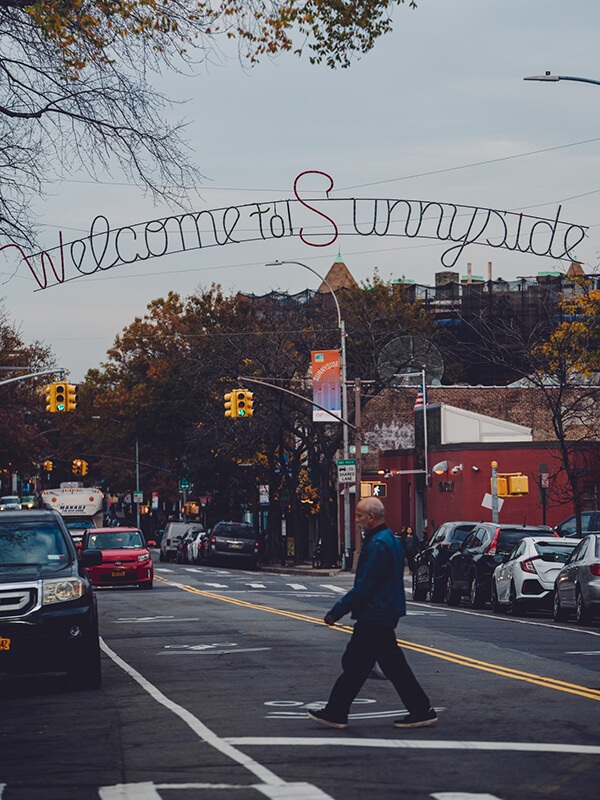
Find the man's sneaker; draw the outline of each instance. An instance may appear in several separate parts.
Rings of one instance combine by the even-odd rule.
[[[414,728],[427,726],[436,724],[438,720],[437,714],[432,707],[429,710],[423,713],[410,713],[399,719],[395,720],[393,724],[395,728]]]
[[[307,711],[307,714],[310,719],[334,728],[342,729],[347,727],[347,720],[334,716],[322,709],[323,710],[311,710]]]

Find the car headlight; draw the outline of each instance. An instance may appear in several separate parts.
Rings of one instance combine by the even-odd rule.
[[[43,588],[42,601],[43,605],[71,601],[80,598],[84,593],[84,583],[80,578],[66,579],[43,580]]]

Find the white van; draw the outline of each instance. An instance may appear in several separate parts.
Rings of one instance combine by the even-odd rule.
[[[168,561],[175,561],[178,545],[182,537],[190,528],[194,526],[191,522],[168,522],[164,530],[160,545],[159,561],[163,562]]]

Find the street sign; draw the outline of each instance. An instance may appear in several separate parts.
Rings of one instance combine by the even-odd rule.
[[[133,496],[133,502],[136,503],[143,503],[143,492],[139,491],[141,492],[134,491]]]
[[[185,478],[180,478],[179,481],[179,490],[182,491],[188,491],[191,487],[191,485],[189,479]]]
[[[338,481],[341,483],[350,483],[356,481],[356,463],[355,459],[343,459],[337,461],[338,475]]]

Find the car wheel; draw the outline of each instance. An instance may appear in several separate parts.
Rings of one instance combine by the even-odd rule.
[[[145,590],[149,590],[153,589],[153,581],[151,580],[149,581],[145,581],[139,584],[140,588],[141,589]]]
[[[455,590],[451,574],[448,579],[446,584],[445,601],[448,606],[459,606],[461,598],[461,593]]]
[[[71,662],[67,669],[67,674],[73,686],[78,689],[100,689],[102,684],[101,659],[99,643],[97,640],[91,645],[86,647],[80,655]]]
[[[469,601],[471,608],[479,609],[483,607],[485,601],[482,595],[481,589],[478,584],[477,575],[473,574],[471,577],[469,585]]]
[[[516,590],[512,582],[509,592],[509,599],[507,609],[507,614],[514,616],[521,616],[525,614],[525,611],[523,602],[518,600],[516,596]]]
[[[427,591],[424,589],[418,586],[417,575],[416,570],[412,575],[412,599],[416,601],[422,601],[426,599]]]
[[[592,615],[589,610],[585,605],[582,593],[579,587],[576,589],[575,606],[575,614],[576,622],[581,625],[586,625],[590,623],[592,619]]]
[[[492,580],[491,597],[491,602],[492,612],[497,614],[502,612],[502,606],[498,599],[496,585]]]
[[[430,591],[430,598],[431,602],[438,603],[444,602],[446,592],[447,576],[440,576],[436,577],[434,573],[431,578]]]
[[[560,596],[558,591],[555,587],[553,601],[553,617],[554,621],[559,622],[563,622],[567,621],[569,616],[569,612],[562,607],[560,600]]]
[[[164,563],[165,559],[164,555],[162,551],[161,550],[159,553],[159,561]]]

